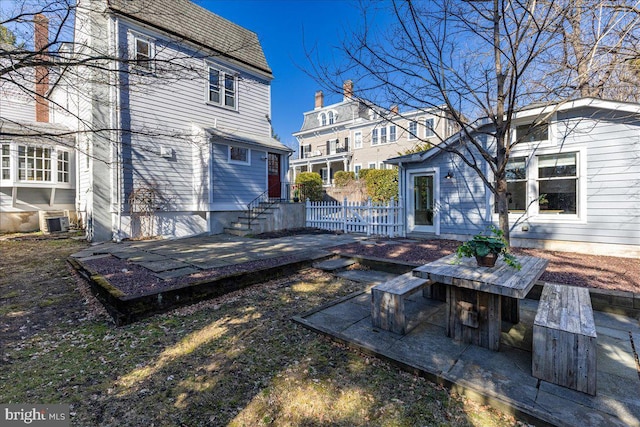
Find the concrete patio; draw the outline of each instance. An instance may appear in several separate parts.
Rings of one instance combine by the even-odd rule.
[[[640,368],[637,364],[637,352],[640,341],[640,323],[638,319],[594,311],[598,339],[597,393],[594,397],[531,377],[531,351],[532,329],[538,302],[530,299],[522,300],[520,324],[503,326],[500,351],[496,352],[476,346],[457,342],[444,335],[445,303],[423,298],[419,293],[408,299],[406,307],[410,321],[409,332],[403,336],[373,328],[370,316],[371,292],[353,295],[299,316],[295,320],[308,328],[331,337],[361,351],[369,353],[436,382],[445,384],[459,393],[509,412],[536,424],[564,426],[640,426]]]

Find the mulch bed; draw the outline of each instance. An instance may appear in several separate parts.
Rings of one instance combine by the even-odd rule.
[[[575,286],[640,293],[640,259],[589,255],[576,253],[531,249],[513,248],[512,252],[516,255],[528,255],[549,259],[549,265],[540,280]],[[398,240],[380,240],[376,242],[356,243],[341,246],[333,249],[345,255],[357,255],[418,263],[427,263],[455,252],[461,242],[450,240],[438,240],[412,241],[400,239]]]

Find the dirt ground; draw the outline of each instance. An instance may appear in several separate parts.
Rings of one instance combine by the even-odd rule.
[[[515,248],[511,251],[516,255],[528,255],[549,259],[549,265],[540,280],[575,286],[640,293],[640,259],[605,256],[598,256],[567,252]],[[348,255],[358,255],[418,263],[427,263],[454,252],[461,242],[450,240],[420,240],[393,239],[371,242],[366,244],[358,243],[351,244],[336,248],[340,253]]]

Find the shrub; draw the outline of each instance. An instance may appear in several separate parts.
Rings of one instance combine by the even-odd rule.
[[[366,169],[366,168],[364,169],[360,169],[359,173],[358,174],[358,178],[361,179],[365,179],[367,174],[368,174],[371,169]]]
[[[338,187],[343,187],[349,184],[355,180],[355,174],[354,172],[344,171],[337,171],[334,175],[334,184]]]
[[[301,185],[300,192],[300,199],[304,201],[308,198],[312,201],[321,201],[323,197],[323,185],[321,176],[315,172],[303,172],[296,176],[295,184]]]
[[[361,179],[365,180],[367,192],[368,196],[372,198],[373,201],[380,202],[388,202],[393,197],[397,199],[398,197],[398,169],[386,169],[382,170],[374,169],[369,169],[363,178],[361,174]]]

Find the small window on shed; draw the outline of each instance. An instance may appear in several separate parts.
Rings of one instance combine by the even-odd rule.
[[[250,151],[248,148],[229,146],[229,157],[228,159],[229,163],[246,164],[250,164]]]

